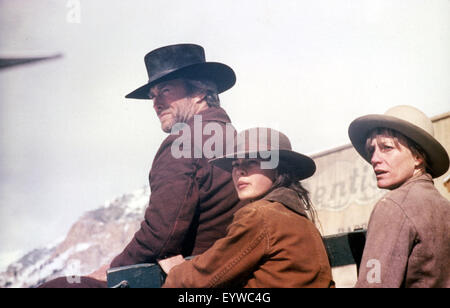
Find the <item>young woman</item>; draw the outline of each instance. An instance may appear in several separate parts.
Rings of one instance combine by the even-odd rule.
[[[391,109],[384,115],[370,115],[359,118],[352,122],[349,128],[349,135],[353,145],[360,155],[372,165],[379,188],[391,190],[375,205],[369,221],[366,243],[356,287],[450,287],[450,202],[441,196],[433,184],[433,179],[442,175],[449,169],[449,158],[447,152],[433,136],[433,127],[429,118],[420,111],[410,106],[398,106]]]
[[[211,162],[232,173],[234,185],[240,199],[248,201],[247,205],[237,211],[225,237],[217,241],[210,249],[188,261],[184,261],[181,256],[161,261],[160,265],[168,274],[164,287],[255,287],[259,288],[282,287],[329,287],[334,286],[327,254],[319,232],[313,222],[315,216],[308,193],[298,181],[310,177],[315,171],[315,165],[312,159],[299,153],[292,151],[290,143],[286,136],[274,130],[263,128],[256,128],[242,132],[237,139],[243,141],[235,149],[234,153],[228,154]],[[276,163],[270,168],[269,156],[277,158]],[[259,136],[258,142],[250,142],[250,136]],[[277,142],[273,142],[274,133],[278,135]]]

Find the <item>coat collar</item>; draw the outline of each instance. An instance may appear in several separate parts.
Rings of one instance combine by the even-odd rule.
[[[228,115],[224,109],[220,107],[208,107],[208,108],[200,112],[193,117],[187,121],[182,125],[177,126],[177,125],[173,126],[169,136],[168,137],[170,140],[174,138],[178,138],[180,129],[183,129],[184,125],[187,125],[192,128],[196,129],[195,122],[196,121],[195,116],[201,116],[200,121],[201,119],[201,130],[200,134],[203,135],[203,127],[206,123],[213,122],[220,123],[218,124],[225,125],[232,123]],[[195,135],[195,131],[192,135],[193,136]]]
[[[421,181],[429,182],[433,184],[434,183],[431,175],[427,173],[421,175],[412,177],[409,179],[399,187],[397,188],[404,187],[413,183]]]
[[[284,206],[301,215],[307,217],[306,211],[303,202],[295,191],[289,188],[284,187],[280,187],[272,191],[262,199],[274,202],[278,202],[284,205]]]
[[[231,123],[231,121],[229,117],[224,109],[220,107],[209,107],[203,111],[202,111],[196,115],[202,116],[202,122],[221,122],[225,124],[226,123]],[[192,119],[187,122],[188,125],[193,125],[194,121],[193,117]]]

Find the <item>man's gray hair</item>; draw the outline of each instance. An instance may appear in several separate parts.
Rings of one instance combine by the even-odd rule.
[[[189,79],[185,78],[184,80],[190,94],[195,94],[199,92],[207,94],[205,98],[207,103],[209,107],[220,107],[220,100],[217,92],[218,92],[216,84],[214,82],[207,80],[197,80]]]

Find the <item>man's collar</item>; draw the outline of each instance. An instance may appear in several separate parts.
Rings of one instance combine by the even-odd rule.
[[[224,109],[220,107],[208,107],[208,108],[204,110],[197,114],[197,116],[202,116],[202,121],[214,122],[231,123],[231,121],[229,117]],[[193,123],[194,119],[191,119],[188,124],[189,124]]]

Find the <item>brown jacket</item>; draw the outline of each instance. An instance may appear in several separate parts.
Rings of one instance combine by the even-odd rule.
[[[202,136],[203,127],[209,123],[218,124],[224,133],[226,125],[230,125],[230,120],[223,108],[209,108],[200,114],[203,126],[195,127],[194,120],[187,123],[191,130],[191,158],[175,158],[171,149],[175,142],[178,142],[183,133],[170,135],[164,140],[155,157],[149,176],[149,180],[151,191],[150,201],[145,213],[145,219],[142,223],[140,229],[122,253],[113,260],[110,267],[115,267],[133,264],[151,262],[178,254],[186,256],[201,253],[210,247],[216,240],[225,236],[227,226],[231,223],[233,214],[239,209],[240,203],[234,188],[230,174],[208,163],[208,159],[200,152],[201,158],[195,158],[193,151],[198,150],[199,143],[195,140],[200,132],[200,147],[213,136],[206,134]],[[223,150],[226,146],[226,138],[234,138],[223,134]],[[201,132],[195,131],[200,128]]]
[[[258,288],[277,287],[329,287],[334,285],[326,252],[320,235],[314,224],[306,218],[304,207],[295,192],[286,188],[279,188],[270,193],[263,199],[244,206],[236,214],[225,238],[218,240],[211,248],[201,255],[172,268],[163,287],[254,287]]]
[[[427,174],[408,181],[400,187],[390,192],[376,204],[369,221],[366,245],[364,251],[359,276],[356,287],[450,287],[450,202],[441,196],[433,184],[431,176]]]

